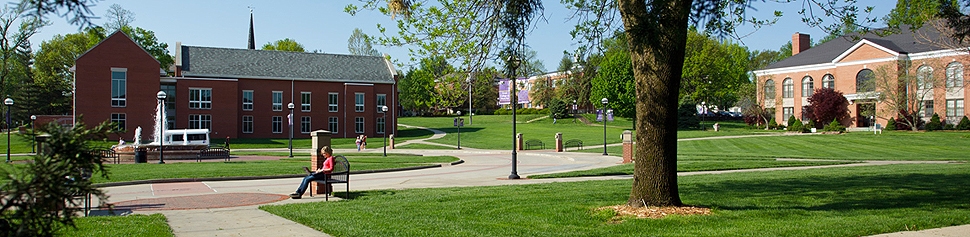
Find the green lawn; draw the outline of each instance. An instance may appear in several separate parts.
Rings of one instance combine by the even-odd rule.
[[[729,170],[761,168],[784,167],[807,166],[830,165],[853,163],[855,162],[810,161],[778,161],[774,159],[746,158],[748,159],[698,159],[678,160],[678,164],[677,168],[678,172],[702,171]],[[551,174],[537,175],[529,175],[528,178],[538,179],[543,178],[555,178],[574,177],[597,176],[620,175],[633,175],[634,163],[629,163],[603,168]]]
[[[970,223],[970,203],[966,199],[970,194],[970,164],[949,164],[945,165],[898,165],[769,172],[687,176],[679,177],[680,196],[686,204],[712,208],[713,214],[708,216],[671,216],[661,219],[642,219],[624,218],[618,223],[611,220],[613,211],[593,211],[599,207],[626,203],[630,190],[631,180],[596,181],[480,187],[366,191],[352,193],[352,199],[343,201],[261,206],[262,209],[334,236],[860,236],[900,231],[943,227]],[[320,218],[316,213],[327,213],[328,218]]]
[[[443,150],[456,149],[456,148],[445,146],[432,145],[419,143],[413,143],[405,145],[397,146],[396,145],[396,149],[430,149]]]
[[[203,178],[249,176],[268,176],[305,174],[302,167],[308,166],[310,162],[307,156],[302,157],[286,158],[278,160],[251,161],[211,162],[194,162],[159,164],[150,163],[144,164],[110,164],[106,166],[109,171],[109,179],[105,179],[97,172],[92,178],[93,183],[102,183],[141,180],[181,178]],[[401,154],[388,154],[388,157],[383,157],[379,154],[366,153],[346,156],[351,166],[352,171],[374,170],[423,166],[441,163],[450,163],[459,159],[449,156],[420,156]]]
[[[75,219],[77,228],[66,227],[58,231],[58,236],[100,236],[107,237],[126,236],[130,237],[141,236],[151,237],[160,236],[174,236],[171,229],[168,225],[165,216],[161,214],[144,215],[138,214],[133,215],[121,216],[108,216],[84,217]]]

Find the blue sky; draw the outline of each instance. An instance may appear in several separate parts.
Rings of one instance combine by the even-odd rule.
[[[204,0],[134,1],[105,0],[92,7],[92,12],[99,16],[104,15],[109,6],[116,3],[135,14],[135,20],[132,25],[154,31],[159,40],[169,44],[169,50],[173,55],[175,42],[179,41],[185,45],[232,48],[245,48],[248,40],[249,6],[254,8],[256,48],[266,43],[285,38],[291,38],[304,45],[307,50],[320,50],[327,53],[347,54],[347,40],[355,28],[359,28],[369,35],[378,35],[377,23],[393,29],[394,21],[376,12],[365,11],[353,16],[343,12],[345,5],[359,2],[355,0],[295,1],[268,1],[240,0],[226,1]],[[528,43],[543,62],[547,71],[556,70],[564,50],[571,51],[577,47],[568,32],[575,24],[565,19],[572,13],[557,1],[546,1],[544,3],[547,22],[541,22],[527,39]],[[781,10],[786,15],[775,25],[760,29],[740,42],[751,49],[776,49],[790,41],[792,34],[796,32],[809,33],[814,40],[827,35],[821,30],[809,27],[800,21],[801,0],[794,3],[783,4],[775,3],[757,3],[754,7],[758,10],[748,12],[762,18],[770,16],[774,10]],[[31,39],[35,48],[43,41],[51,39],[54,35],[76,33],[79,27],[68,24],[65,19],[50,16],[51,25],[44,28]],[[893,2],[885,0],[859,0],[860,7],[875,6],[874,15],[880,18],[891,10]],[[377,46],[378,50],[404,62],[409,58],[406,48],[389,48]],[[745,34],[753,31],[748,27],[742,27],[738,33]],[[101,25],[106,19],[95,19],[93,23]]]

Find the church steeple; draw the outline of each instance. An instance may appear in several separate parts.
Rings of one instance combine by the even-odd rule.
[[[255,48],[254,30],[253,21],[253,11],[251,6],[250,9],[250,14],[251,12],[250,21],[249,31],[248,42],[248,49],[254,50]]]

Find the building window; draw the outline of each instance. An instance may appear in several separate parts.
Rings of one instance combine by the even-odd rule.
[[[126,129],[126,114],[122,113],[112,113],[110,122],[113,123],[117,124],[117,129],[121,131],[125,131]]]
[[[809,76],[805,76],[802,81],[802,97],[811,97],[814,91],[814,85],[813,78]]]
[[[246,90],[242,91],[242,110],[247,111],[252,111],[253,109],[253,91],[251,90]]]
[[[835,83],[834,78],[831,74],[827,74],[823,76],[823,88],[835,89]]]
[[[934,101],[932,100],[924,100],[923,102],[922,100],[923,106],[922,111],[920,111],[920,117],[931,117],[934,112]]]
[[[337,106],[338,100],[338,93],[329,93],[328,96],[328,111],[331,112],[338,112],[338,104]]]
[[[189,124],[188,128],[191,129],[211,129],[211,115],[207,114],[190,114],[189,117]]]
[[[375,131],[379,134],[384,134],[385,130],[385,117],[377,117],[376,120],[377,121]]]
[[[282,111],[283,107],[282,98],[282,91],[273,91],[272,94],[272,111]]]
[[[211,88],[190,88],[189,91],[190,92],[189,97],[189,109],[211,109],[212,102],[211,97],[211,92],[212,94]]]
[[[377,94],[376,100],[377,106],[377,111],[382,111],[382,106],[386,106],[386,94]]]
[[[948,123],[955,124],[959,122],[965,114],[964,109],[964,99],[951,99],[946,101],[947,113],[947,117],[946,119]]]
[[[355,120],[355,132],[358,133],[364,133],[364,125],[365,121],[363,117],[356,117]]]
[[[127,74],[126,69],[114,69],[113,67],[111,74],[111,107],[126,107],[126,84]]]
[[[863,69],[857,74],[856,81],[856,93],[869,92],[874,92],[874,74],[872,70],[868,69]]]
[[[364,112],[364,93],[355,93],[355,111],[358,112]]]
[[[302,116],[301,119],[301,125],[300,132],[306,134],[311,132],[311,117],[307,116]]]
[[[802,106],[801,111],[801,120],[806,121],[812,120],[813,115],[813,111],[811,106]]]
[[[794,112],[794,107],[783,107],[783,122],[784,120],[787,124],[788,119],[793,116]]]
[[[947,66],[946,71],[947,80],[946,81],[946,87],[951,88],[962,87],[963,81],[963,65],[958,62],[952,62]]]
[[[923,65],[917,69],[917,89],[931,89],[933,86],[933,71],[932,67],[927,66]]]
[[[775,97],[775,85],[773,80],[770,79],[765,82],[764,89],[764,99],[774,99]]]
[[[247,116],[242,116],[242,133],[253,133],[253,116],[245,115]]]
[[[783,98],[793,98],[793,90],[794,88],[793,81],[791,78],[787,78],[783,80]]]
[[[301,111],[306,112],[310,112],[311,110],[311,92],[301,92]]]
[[[332,134],[337,134],[338,132],[338,118],[336,117],[329,117],[329,126],[328,126],[331,133]]]
[[[283,121],[283,120],[282,116],[273,116],[272,119],[272,133],[282,133],[283,131],[282,125]]]

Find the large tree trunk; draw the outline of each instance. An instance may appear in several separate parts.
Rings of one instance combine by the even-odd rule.
[[[651,5],[648,10],[645,0],[617,0],[627,35],[636,83],[636,95],[638,99],[636,106],[636,148],[633,186],[627,205],[636,207],[645,206],[682,206],[678,191],[677,178],[677,115],[680,81],[684,60],[691,0],[649,1]]]

